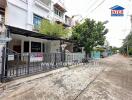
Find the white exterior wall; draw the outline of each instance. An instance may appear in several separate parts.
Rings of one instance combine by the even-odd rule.
[[[8,0],[7,5],[5,16],[5,24],[12,26],[18,27],[21,28],[26,29],[27,15],[27,4],[19,0]]]
[[[21,51],[23,53],[23,46],[25,45],[23,43],[24,43],[24,41],[30,41],[30,42],[40,42],[40,43],[44,43],[45,44],[45,50],[47,52],[50,51],[49,43],[48,43],[49,41],[44,39],[34,38],[34,37],[26,37],[26,36],[22,36],[22,35],[16,35],[16,34],[12,34],[12,38],[14,39],[10,42],[10,48],[13,49],[13,45],[17,45],[17,44],[20,44],[20,43],[18,43],[19,40],[21,42],[21,49],[22,51]],[[21,40],[21,41],[20,40]],[[47,44],[48,44],[48,45]]]
[[[37,15],[45,18],[49,18],[47,17],[50,16],[51,10],[50,8],[44,5],[40,2],[37,2],[37,0],[27,0],[27,2],[24,2],[24,0],[7,0],[7,5],[5,17],[6,20],[5,21],[6,24],[12,26],[18,27],[23,29],[27,29],[32,31],[33,29],[33,14],[37,14]]]
[[[52,21],[60,20],[61,22],[65,23],[65,15],[64,13],[63,18],[60,17],[54,14],[54,7],[53,5],[57,2],[56,0],[52,0],[51,2],[51,6],[50,7],[42,3],[41,1],[37,0],[27,0],[27,3],[26,0],[7,0],[7,5],[5,17],[5,23],[8,25],[17,27],[30,30],[32,31],[33,29],[33,14],[35,14],[39,16],[43,17]],[[60,3],[58,3],[61,5],[64,5]]]
[[[26,41],[30,41],[33,42],[31,41],[36,42],[40,42],[45,44],[45,52],[48,53],[54,53],[59,52],[60,46],[60,41],[54,40],[53,41],[42,39],[37,38],[29,37],[18,35],[14,34],[16,35],[12,34],[12,38],[14,39],[10,42],[10,49],[13,49],[13,45],[18,45],[19,44],[20,45],[21,43],[22,47],[21,46],[22,51],[21,51],[23,54],[23,42]]]
[[[28,30],[33,31],[33,14],[35,14],[39,16],[43,17],[52,21],[56,21],[55,19],[56,17],[62,21],[63,22],[65,22],[65,17],[61,18],[56,16],[54,13],[54,7],[53,5],[58,1],[56,0],[52,0],[51,3],[51,7],[49,7],[45,5],[38,0],[27,0],[27,3],[26,0],[7,0],[7,6],[5,16],[5,24],[16,27]],[[18,35],[12,35],[13,39],[21,40],[22,41],[21,45],[22,43],[23,45],[23,41],[29,41],[40,42],[44,42],[46,46],[46,52],[58,52],[56,51],[60,49],[60,42],[58,41],[47,41],[43,39],[39,39],[30,37],[26,37]],[[63,15],[65,16],[65,14]]]

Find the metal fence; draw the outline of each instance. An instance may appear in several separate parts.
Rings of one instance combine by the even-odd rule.
[[[81,63],[83,58],[84,58],[84,54],[65,53],[39,53],[41,52],[35,53],[24,53],[22,54],[18,53],[6,48],[4,48],[3,51],[3,55],[2,59],[3,61],[2,66],[3,64],[2,71],[1,80],[11,80],[15,78],[23,76],[30,75],[34,74],[48,71],[63,67],[77,64]]]

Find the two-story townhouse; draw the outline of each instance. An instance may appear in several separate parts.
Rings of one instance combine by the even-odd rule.
[[[63,3],[61,1],[49,0],[7,0],[7,4],[5,12],[5,23],[8,27],[9,31],[11,35],[12,41],[9,42],[8,47],[13,50],[19,53],[25,53],[30,52],[28,53],[35,52],[48,52],[46,53],[52,52],[56,52],[60,51],[60,40],[62,40],[63,39],[51,37],[41,34],[36,31],[38,28],[40,24],[42,19],[46,19],[52,21],[54,21],[58,23],[63,23],[64,26],[68,26],[67,22],[66,24],[65,21],[65,14],[66,10]]]

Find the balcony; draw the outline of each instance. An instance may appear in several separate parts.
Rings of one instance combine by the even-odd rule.
[[[51,0],[38,0],[40,1],[48,6],[52,5],[51,4]]]
[[[70,27],[71,26],[71,22],[70,19],[66,20],[63,18],[57,15],[54,15],[54,21],[58,23],[59,24],[61,24],[65,27]]]
[[[54,7],[58,9],[63,12],[66,12],[66,9],[64,5],[59,2],[58,2],[54,4]]]
[[[58,15],[54,14],[54,19],[56,22],[65,23],[64,19]]]
[[[65,18],[65,23],[67,26],[71,26],[71,18],[70,17],[66,15]]]
[[[51,0],[35,0],[35,4],[40,7],[48,11],[50,11],[51,7]]]

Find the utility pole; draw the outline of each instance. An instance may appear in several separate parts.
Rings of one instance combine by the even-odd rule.
[[[130,15],[131,19],[130,17],[131,23],[131,33],[132,31],[132,15]]]
[[[127,56],[129,56],[129,45],[127,40]]]
[[[129,57],[129,47],[128,38],[127,41],[127,54]],[[130,15],[131,27],[130,33],[131,31],[132,33],[132,15]]]

